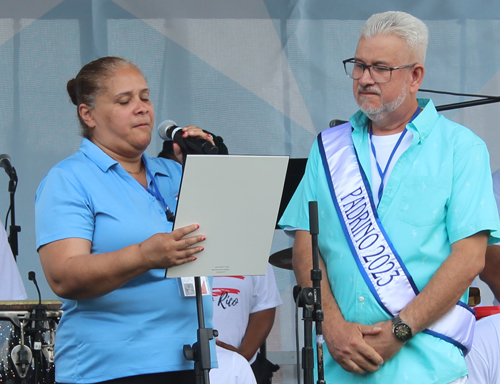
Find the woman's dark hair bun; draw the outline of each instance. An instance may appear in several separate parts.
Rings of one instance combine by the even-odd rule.
[[[78,106],[76,90],[76,79],[74,78],[67,82],[67,91],[70,97],[73,104],[77,106]]]

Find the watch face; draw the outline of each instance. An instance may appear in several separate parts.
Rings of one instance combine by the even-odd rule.
[[[411,330],[409,326],[407,324],[403,323],[399,323],[394,326],[394,334],[398,339],[402,341],[406,341],[409,340],[412,336]]]

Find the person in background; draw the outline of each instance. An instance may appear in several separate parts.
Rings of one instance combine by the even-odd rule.
[[[481,318],[476,325],[472,348],[465,358],[467,365],[469,376],[468,384],[500,384],[500,313]]]
[[[204,236],[196,223],[171,231],[182,167],[175,161],[148,157],[145,152],[150,143],[154,122],[154,111],[147,82],[138,67],[130,61],[116,57],[103,57],[87,64],[67,84],[67,90],[74,105],[82,128],[82,142],[78,151],[52,168],[42,181],[37,191],[35,203],[36,243],[44,272],[51,289],[61,298],[63,314],[58,327],[55,351],[56,381],[60,383],[140,383],[195,382],[194,364],[183,357],[183,345],[196,343],[198,325],[195,299],[181,295],[178,279],[165,279],[165,269],[186,263],[196,262],[197,257],[202,257]],[[213,142],[199,127],[189,126],[184,128],[184,136],[196,136]],[[212,328],[211,300],[208,295],[205,300],[206,328]],[[212,366],[216,366],[215,343],[211,343]]]
[[[499,305],[500,293],[500,242],[487,247],[486,254],[485,266],[479,277],[487,284],[494,294],[495,300],[494,305]],[[498,170],[492,175],[493,183],[493,190],[497,205],[497,209],[500,205],[500,170]],[[499,215],[500,213],[500,208],[499,209]]]
[[[300,286],[310,286],[311,254],[312,245],[309,230],[308,201],[318,201],[320,263],[324,274],[322,282],[323,334],[326,344],[324,360],[326,382],[384,384],[392,382],[449,384],[467,383],[467,367],[463,356],[471,347],[475,318],[468,306],[468,287],[484,266],[486,246],[500,240],[500,225],[493,194],[488,152],[485,143],[470,130],[438,114],[432,101],[415,97],[424,77],[428,30],[422,21],[406,13],[389,11],[371,16],[363,26],[354,57],[343,61],[346,73],[353,81],[353,92],[360,109],[347,123],[323,131],[313,145],[303,179],[279,223],[289,233],[295,236],[292,264]]]
[[[270,332],[274,323],[276,308],[282,304],[272,267],[268,263],[266,275],[260,276],[223,276],[214,277],[212,293],[213,295],[214,315],[213,319],[214,327],[219,333],[217,340],[217,345],[239,353],[248,360],[252,367],[258,384],[267,384],[272,382],[273,373],[280,368],[269,361],[258,352],[260,346],[264,343]]]
[[[194,150],[186,147],[182,148],[178,143],[175,143],[172,139],[163,141],[162,149],[158,155],[160,157],[173,160],[179,162],[181,158],[184,159],[184,155],[186,155],[190,153],[194,153]],[[211,139],[218,150],[217,154],[221,155],[224,154],[228,154],[228,149],[224,142],[223,138],[205,130],[202,131]]]
[[[27,296],[24,285],[11,249],[8,240],[7,234],[2,223],[0,221],[0,301],[11,301],[26,300]]]
[[[210,384],[257,384],[254,374],[247,360],[243,356],[236,352],[216,345],[216,350],[218,363],[218,367],[210,370]]]
[[[475,330],[472,348],[470,352],[466,357],[466,361],[469,373],[469,384],[500,384],[500,314],[494,314],[482,318],[477,322]],[[494,300],[493,305],[499,305],[500,291],[500,243],[487,246],[485,266],[479,276],[489,287],[494,295]],[[493,174],[493,188],[497,206],[500,214],[500,169]]]

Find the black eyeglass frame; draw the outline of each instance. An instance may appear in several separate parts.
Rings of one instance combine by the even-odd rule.
[[[350,58],[342,61],[346,75],[350,78],[354,80],[359,80],[363,75],[366,69],[368,69],[370,75],[374,82],[380,84],[384,84],[390,82],[392,78],[392,72],[395,70],[410,68],[416,65],[417,63],[401,66],[394,67],[390,67],[382,65],[375,64],[367,65],[358,61],[354,58]],[[375,80],[372,74],[371,69],[373,67],[377,67],[382,68],[390,71],[389,80],[382,82]],[[349,74],[346,67],[346,63],[350,63],[358,65],[362,67],[363,69],[361,76],[357,78],[355,78]]]

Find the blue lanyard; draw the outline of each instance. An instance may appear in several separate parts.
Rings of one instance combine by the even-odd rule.
[[[381,181],[378,192],[378,198],[379,204],[382,197],[383,192],[384,188],[384,179],[387,173],[388,169],[393,157],[402,141],[407,131],[406,126],[399,138],[392,151],[385,168],[383,172],[379,164],[376,155],[376,151],[372,139],[373,134],[372,131],[372,124],[370,120],[369,134],[372,152],[375,159],[376,164],[377,168]],[[409,123],[413,121],[420,112],[420,107],[418,107],[416,111],[412,117]]]
[[[144,162],[146,171],[153,184],[153,190],[149,189],[151,188],[145,187],[145,188],[149,193],[159,200],[163,207],[164,208],[167,219],[170,222],[174,222],[175,218],[175,216],[166,202],[162,196],[159,189],[153,176],[149,170],[146,163]]]

